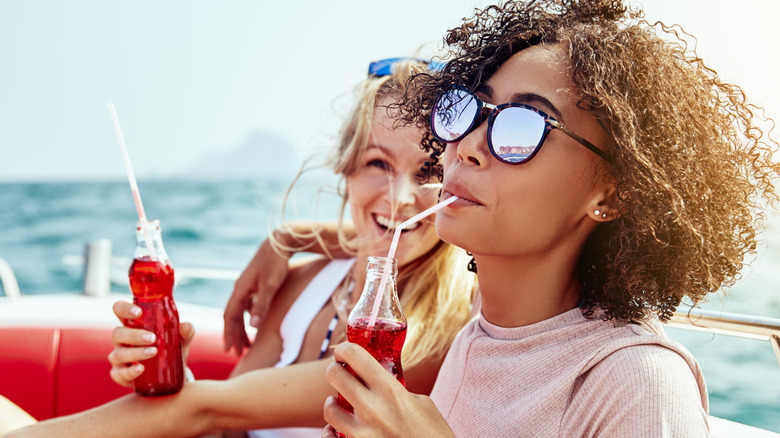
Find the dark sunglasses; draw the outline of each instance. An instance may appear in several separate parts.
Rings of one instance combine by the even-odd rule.
[[[419,62],[427,65],[430,71],[441,71],[445,64],[441,62],[432,61],[418,58],[400,57],[390,58],[375,61],[370,63],[368,69],[368,76],[378,77],[387,76],[393,74],[397,65],[403,62]]]
[[[510,103],[495,105],[483,102],[475,95],[464,88],[456,87],[443,92],[435,102],[431,115],[431,128],[435,138],[446,143],[457,142],[481,124],[488,111],[488,132],[487,137],[489,149],[492,155],[500,161],[509,164],[522,164],[532,159],[539,151],[549,133],[553,128],[558,129],[611,164],[611,157],[591,143],[568,129],[555,119],[544,112],[531,106],[520,103]]]

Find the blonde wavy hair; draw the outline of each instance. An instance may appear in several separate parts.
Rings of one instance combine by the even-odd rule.
[[[600,225],[586,242],[577,267],[584,313],[589,316],[597,305],[604,309],[608,318],[636,321],[654,315],[666,321],[686,297],[694,306],[714,292],[735,283],[747,255],[755,252],[766,207],[778,199],[773,183],[780,173],[780,166],[771,156],[779,147],[766,131],[775,125],[758,106],[750,104],[741,88],[723,81],[714,70],[708,67],[689,44],[692,39],[677,26],[646,22],[642,10],[629,8],[618,0],[541,0],[507,2],[478,10],[460,26],[450,30],[445,38],[450,60],[440,75],[419,74],[414,95],[409,95],[399,108],[406,120],[424,124],[440,91],[456,85],[476,89],[516,52],[539,44],[560,44],[571,61],[571,77],[579,89],[581,105],[593,112],[611,138],[606,147],[614,163],[596,171],[617,186],[620,218]],[[438,159],[446,146],[427,135],[423,143],[433,158],[425,170],[429,177],[441,177]]]
[[[444,356],[456,335],[469,319],[471,314],[471,303],[476,290],[476,276],[466,269],[469,259],[465,251],[440,240],[432,249],[412,262],[400,267],[397,282],[401,303],[408,322],[407,335],[403,350],[403,364],[408,368],[427,359],[440,358]],[[338,242],[342,251],[348,254],[355,254],[358,246],[366,244],[345,232],[344,215],[347,210],[348,195],[345,182],[359,167],[370,140],[375,110],[380,107],[392,112],[391,107],[383,103],[389,98],[393,100],[403,97],[408,81],[413,75],[429,70],[424,62],[409,61],[400,63],[395,66],[393,74],[380,77],[370,77],[356,86],[355,102],[341,129],[338,143],[325,162],[339,178],[339,194],[342,200],[338,223]],[[327,251],[327,242],[322,237],[319,230],[315,229],[310,233],[295,235],[301,242],[309,242],[314,239]],[[284,246],[271,235],[271,241],[278,250],[295,252],[306,248]]]

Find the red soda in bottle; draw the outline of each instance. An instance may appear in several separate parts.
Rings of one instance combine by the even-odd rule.
[[[400,306],[396,288],[397,260],[393,258],[381,257],[368,257],[366,282],[358,302],[350,313],[347,324],[347,335],[348,341],[362,346],[386,369],[400,382],[405,385],[405,381],[401,364],[401,352],[406,335],[407,323],[406,318]],[[373,326],[371,326],[371,317],[380,288],[383,288],[377,314]],[[340,393],[337,399],[339,405],[349,412],[353,412],[353,407]],[[344,434],[336,431],[336,435],[341,438],[345,438]],[[351,367],[345,364],[351,373]],[[382,280],[383,275],[387,278]]]
[[[128,325],[135,328],[141,328],[155,333],[157,353],[154,357],[139,362],[145,367],[143,373],[133,381],[133,387],[136,393],[145,396],[158,396],[176,393],[181,389],[184,379],[178,312],[173,299],[174,269],[169,260],[162,243],[159,221],[138,221],[136,229],[136,246],[134,258],[129,271],[129,281],[134,303],[142,308],[142,314],[139,318],[129,321]]]

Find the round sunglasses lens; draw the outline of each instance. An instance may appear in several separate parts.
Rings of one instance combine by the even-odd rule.
[[[464,90],[454,89],[444,93],[436,102],[432,114],[431,125],[434,136],[438,139],[445,142],[453,142],[459,140],[468,133],[472,126],[480,107],[477,101],[473,95]]]
[[[545,121],[543,117],[534,111],[521,107],[505,107],[495,117],[492,127],[491,139],[491,145],[494,155],[501,160],[508,163],[521,163],[533,156],[540,144],[545,128]]]

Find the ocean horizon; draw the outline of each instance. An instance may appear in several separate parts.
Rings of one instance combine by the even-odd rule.
[[[83,289],[83,266],[72,263],[73,257],[83,255],[88,242],[100,239],[110,239],[114,256],[132,258],[135,242],[135,224],[137,217],[127,181],[21,182],[0,182],[0,254],[13,268],[22,294],[77,294]],[[312,197],[320,189],[304,181],[292,199],[296,202],[287,209],[287,217],[281,214],[281,199],[294,175],[267,178],[198,180],[182,178],[139,182],[147,217],[160,220],[165,248],[176,268],[202,268],[241,271],[273,226],[286,219],[334,220],[339,207],[338,197],[326,194],[316,203]],[[699,361],[707,381],[712,415],[770,430],[780,433],[780,400],[776,386],[766,383],[780,381],[780,367],[769,343],[671,328],[666,328],[669,336],[683,343]],[[742,277],[733,288],[714,296],[701,308],[775,318],[780,318],[780,269],[780,216],[775,214],[770,217],[756,257],[742,272]],[[178,283],[175,293],[176,300],[223,308],[232,291],[233,281],[190,279]],[[126,268],[120,268],[113,275],[112,293],[127,293]]]

